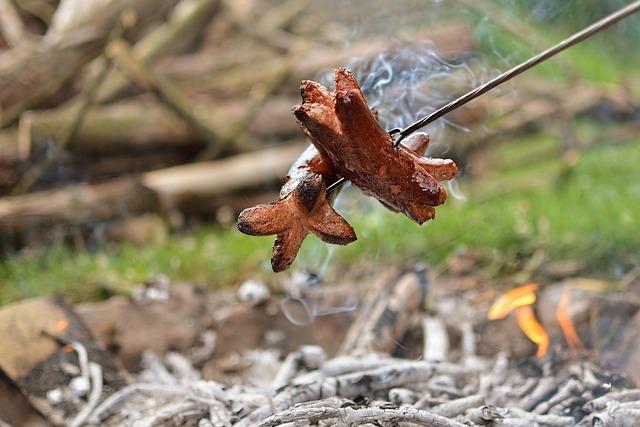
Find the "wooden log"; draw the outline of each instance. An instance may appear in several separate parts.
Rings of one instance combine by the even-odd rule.
[[[10,0],[0,0],[0,32],[10,46],[15,46],[22,42],[28,35],[23,23],[19,14]]]
[[[145,173],[135,178],[123,178],[97,184],[78,184],[56,189],[0,199],[0,229],[19,238],[27,233],[44,230],[56,225],[67,226],[82,225],[132,216],[148,212],[160,212],[167,209],[179,208],[181,203],[187,203],[191,197],[215,197],[264,183],[280,179],[304,147],[297,145],[273,148],[240,155],[221,160],[173,167]]]
[[[5,164],[9,164],[14,162],[19,159],[18,145],[18,132],[16,128],[11,128],[13,129],[0,130],[0,163]]]
[[[173,50],[198,36],[200,28],[210,20],[218,5],[218,0],[191,0],[180,3],[174,10],[168,21],[155,28],[133,46],[132,52],[135,57],[148,64],[159,56]],[[109,74],[102,85],[97,96],[97,103],[108,102],[121,93],[130,84],[129,80],[114,69]]]
[[[360,308],[356,319],[349,330],[340,350],[343,355],[349,353],[356,354],[374,352],[391,353],[395,350],[408,330],[420,321],[427,290],[427,282],[426,273],[423,266],[417,266],[410,270],[400,273],[394,272],[387,276],[383,276],[377,284],[373,286],[369,296],[364,299],[367,304]]]
[[[49,227],[58,224],[76,225],[96,221],[107,220],[115,218],[159,209],[159,203],[156,195],[138,181],[128,178],[100,184],[80,184],[69,187],[4,198],[0,202],[0,229],[4,232],[12,232],[16,233]]]
[[[59,92],[70,79],[75,76],[82,66],[99,54],[111,30],[124,10],[131,9],[141,18],[141,23],[146,23],[159,16],[170,6],[174,5],[176,0],[124,0],[120,1],[83,3],[91,6],[84,7],[84,13],[77,13],[75,17],[70,17],[76,0],[71,0],[61,4],[45,37],[37,41],[21,43],[19,47],[0,53],[0,126],[4,126],[14,120],[25,110],[38,105]]]
[[[259,64],[251,63],[228,70],[221,74],[202,74],[202,66],[199,67],[200,74],[194,75],[166,76],[172,79],[182,80],[181,86],[188,91],[203,92],[213,92],[221,94],[232,94],[243,93],[264,81],[271,81],[281,70],[286,58],[276,57]],[[302,53],[291,67],[289,80],[296,89],[301,80],[314,78],[318,72],[345,65],[354,58],[368,59],[394,45],[387,39],[375,39],[355,43],[347,49],[341,49],[327,46],[310,49]],[[447,27],[412,35],[410,40],[415,41],[431,40],[436,51],[447,61],[467,55],[473,49],[472,34],[471,29],[465,25],[452,25]],[[215,68],[214,61],[215,55],[212,59],[211,68]],[[158,67],[156,71],[162,74],[162,68]]]
[[[297,144],[289,146],[272,148],[234,156],[226,159],[174,167],[142,174],[142,181],[145,186],[158,194],[164,202],[172,206],[176,206],[194,196],[205,197],[215,197],[245,188],[249,188],[263,183],[281,179],[286,174],[287,170],[303,149],[304,145]]]
[[[146,95],[114,104],[96,106],[89,110],[74,138],[66,145],[71,151],[82,153],[104,153],[127,152],[168,147],[200,147],[204,142],[203,138],[183,121],[157,101]],[[288,139],[302,134],[291,114],[291,107],[296,103],[295,99],[287,97],[273,97],[261,108],[249,126],[249,132],[261,139],[272,137]],[[30,111],[23,115],[23,138],[20,143],[24,146],[48,138],[57,142],[61,140],[75,116],[75,110],[72,108]],[[223,103],[211,101],[201,101],[193,106],[200,116],[207,117],[214,126],[222,129],[244,116],[246,101],[233,100]],[[12,147],[11,138],[15,136],[15,131],[0,133],[0,158],[5,151],[8,156],[18,153],[18,147]]]
[[[142,151],[134,155],[130,152],[96,156],[94,153],[73,155],[68,163],[64,162],[65,166],[75,173],[79,174],[85,181],[94,181],[117,177],[126,174],[142,173],[147,171],[161,169],[186,163],[190,161],[195,154],[195,150],[175,149],[161,149],[163,150]]]

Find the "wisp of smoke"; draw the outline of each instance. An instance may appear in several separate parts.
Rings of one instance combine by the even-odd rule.
[[[405,127],[420,118],[428,114],[449,101],[457,94],[476,86],[480,82],[465,60],[447,62],[439,55],[430,40],[417,43],[399,43],[395,46],[367,59],[355,58],[347,64],[358,80],[369,106],[377,111],[381,124],[388,129]],[[447,126],[457,127],[455,123],[442,120],[430,125],[426,130],[430,135]],[[331,73],[320,76],[320,81],[327,86],[331,86]]]

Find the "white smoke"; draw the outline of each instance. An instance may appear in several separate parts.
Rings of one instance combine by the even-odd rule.
[[[354,58],[346,65],[355,75],[367,100],[369,107],[377,111],[381,123],[386,129],[403,128],[448,102],[456,95],[477,86],[481,81],[468,64],[469,59],[464,59],[447,62],[438,53],[432,42],[424,41],[415,43],[401,43],[368,59]],[[444,119],[429,126],[426,130],[431,135],[448,125],[464,131],[466,129]],[[331,86],[331,74],[326,74],[319,79],[327,86]]]

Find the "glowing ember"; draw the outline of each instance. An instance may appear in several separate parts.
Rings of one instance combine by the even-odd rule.
[[[57,322],[56,326],[56,330],[59,332],[62,332],[66,330],[67,329],[69,325],[69,321],[66,319],[61,319]]]
[[[517,308],[532,305],[536,300],[536,292],[539,286],[535,283],[531,283],[510,290],[501,295],[494,303],[490,309],[487,316],[491,320],[495,320],[504,318],[511,312]]]
[[[571,297],[571,288],[565,285],[556,310],[556,317],[561,328],[566,341],[571,350],[581,349],[585,348],[576,331],[571,317],[568,312],[567,308]]]
[[[504,318],[515,310],[517,322],[520,328],[528,338],[538,346],[536,356],[541,357],[545,355],[549,346],[549,337],[546,331],[535,315],[531,305],[535,303],[537,297],[536,292],[539,287],[536,283],[531,283],[513,289],[504,293],[494,302],[487,315],[488,319],[493,320]]]
[[[536,354],[538,358],[543,357],[547,352],[549,345],[549,337],[545,329],[536,317],[534,312],[531,306],[524,306],[516,309],[516,319],[519,326],[528,338],[538,346]]]

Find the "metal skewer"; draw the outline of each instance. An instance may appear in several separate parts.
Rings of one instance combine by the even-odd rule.
[[[572,46],[581,42],[602,30],[635,13],[640,11],[640,1],[637,1],[603,18],[546,50],[536,55],[480,86],[466,93],[458,98],[439,108],[425,117],[402,129],[396,128],[389,131],[390,135],[399,135],[394,139],[393,147],[397,148],[401,141],[409,135],[485,93]],[[346,182],[346,178],[340,178],[327,188],[327,192],[331,192]]]
[[[410,134],[463,105],[531,68],[561,52],[572,46],[585,40],[600,31],[610,26],[640,10],[640,1],[637,1],[598,21],[553,46],[494,78],[488,82],[470,91],[403,129],[393,129],[388,132],[392,135],[399,134],[393,143],[396,148],[402,140]]]

